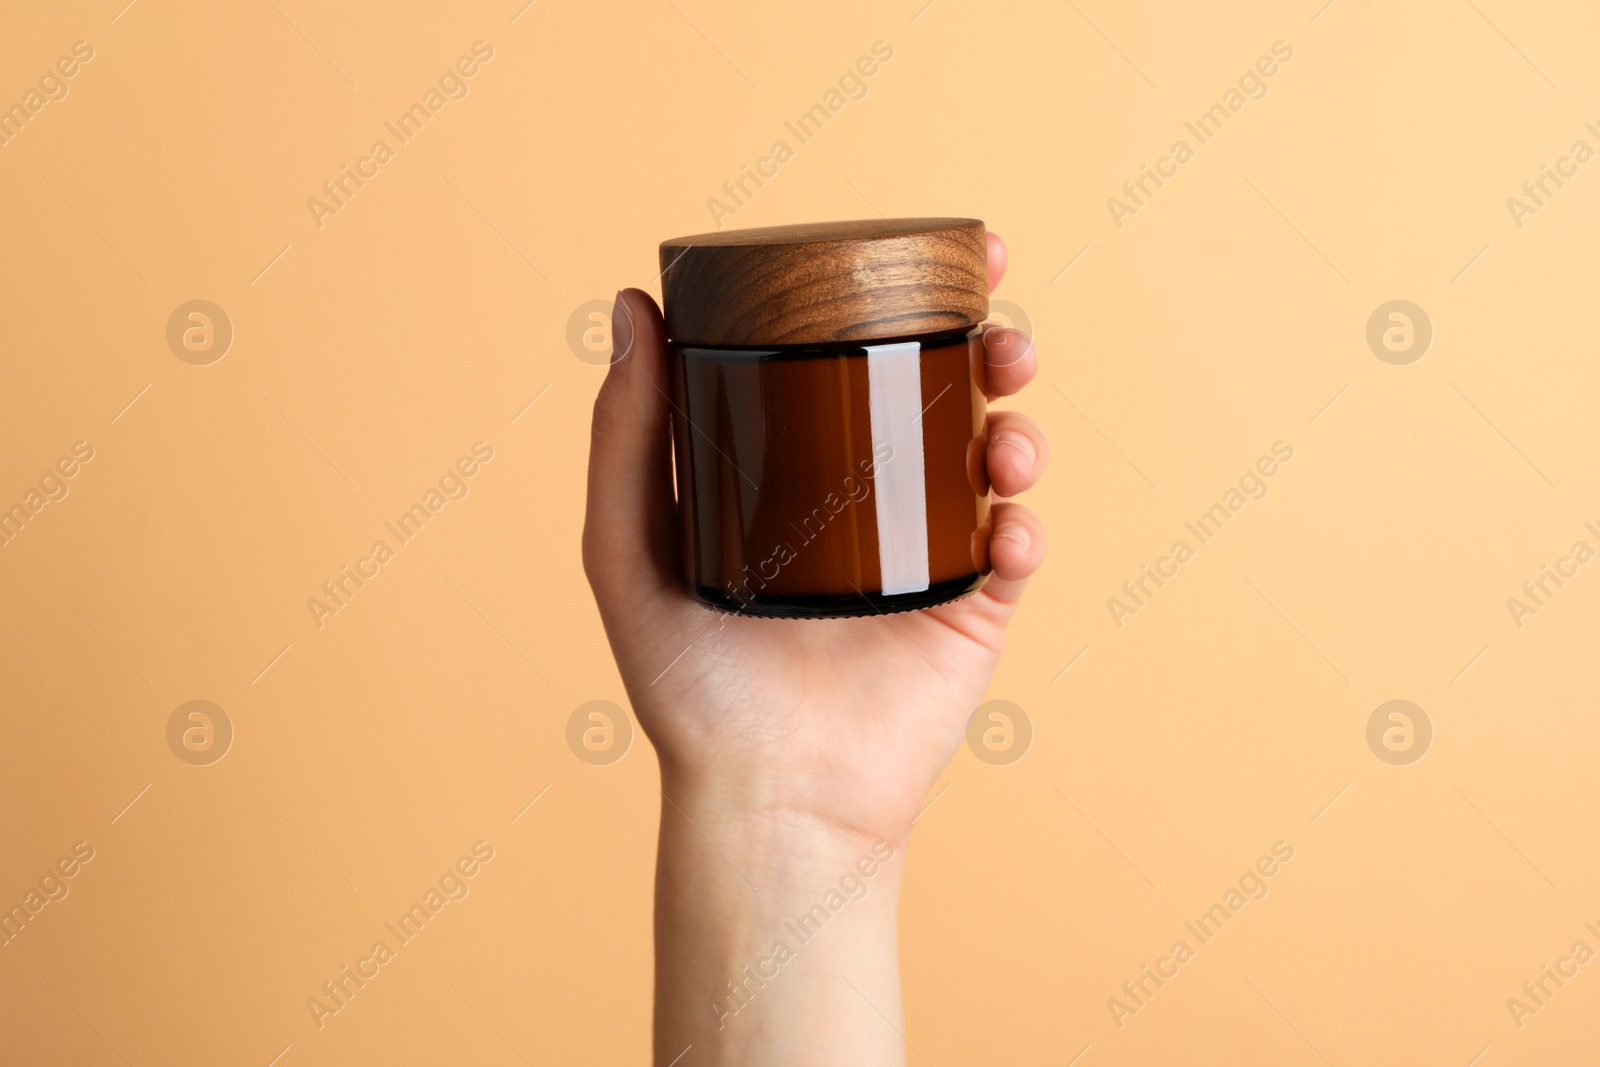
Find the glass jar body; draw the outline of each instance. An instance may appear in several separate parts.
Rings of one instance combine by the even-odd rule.
[[[675,343],[668,345],[682,569],[691,594],[729,612],[758,616],[815,617],[866,615],[928,607],[980,589],[988,573],[989,513],[981,336],[974,330],[919,338],[796,346],[722,347]]]

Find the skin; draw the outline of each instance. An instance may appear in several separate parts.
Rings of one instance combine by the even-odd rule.
[[[1007,499],[1031,487],[1043,471],[1049,448],[1037,425],[1019,412],[993,412],[988,416],[986,462],[995,497],[990,578],[981,592],[955,603],[890,617],[783,622],[715,613],[684,593],[677,563],[664,325],[650,294],[632,288],[619,293],[613,320],[614,358],[595,404],[583,548],[584,566],[635,714],[658,754],[663,798],[657,869],[654,1054],[657,1067],[710,1065],[904,1064],[895,910],[912,820],[959,744],[997,663],[1006,627],[1045,550],[1045,530],[1034,512]],[[985,332],[985,390],[990,399],[1017,393],[1037,374],[1031,339],[1013,329]],[[1006,271],[1006,246],[990,233],[987,262],[991,292]],[[816,904],[841,901],[821,924],[791,927]],[[776,958],[780,940],[792,958]]]

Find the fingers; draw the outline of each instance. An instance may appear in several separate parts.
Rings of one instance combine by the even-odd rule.
[[[990,544],[991,575],[983,590],[989,597],[1002,604],[1013,605],[1019,600],[1030,576],[1042,565],[1046,548],[1046,536],[1044,524],[1033,511],[1019,504],[1001,501],[994,506],[991,517],[993,528]]]
[[[1035,377],[1038,367],[1036,353],[1031,339],[1017,329],[996,326],[987,329],[983,336],[985,368],[985,388],[989,398],[1012,395],[1018,392]]]
[[[583,551],[585,569],[603,609],[675,582],[676,569],[664,323],[654,300],[642,290],[620,291],[613,312],[613,360],[594,406]]]
[[[989,414],[987,422],[987,446],[986,463],[989,480],[996,494],[1001,497],[1013,497],[1032,487],[1042,474],[1049,457],[1048,441],[1039,426],[1027,416],[1015,411],[996,411]]]
[[[997,288],[1004,276],[1008,265],[1008,253],[1004,241],[994,232],[986,232],[986,244],[988,287],[990,294]]]
[[[990,600],[1008,607],[1018,602],[1030,576],[1042,565],[1046,544],[1045,527],[1034,511],[1015,503],[1000,500],[992,508],[989,555],[992,572],[983,592]],[[1009,498],[1035,485],[1048,459],[1048,443],[1036,423],[1019,412],[993,412],[987,420],[986,470],[996,495]],[[1037,375],[1037,355],[1030,337],[1013,328],[993,327],[983,333],[985,390],[989,398],[1014,395]],[[992,232],[986,234],[989,289],[992,293],[1004,277],[1009,257],[1003,240]]]

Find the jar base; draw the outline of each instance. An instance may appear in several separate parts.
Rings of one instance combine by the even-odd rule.
[[[838,594],[772,596],[754,592],[749,600],[733,597],[722,591],[705,585],[689,584],[689,593],[704,604],[731,614],[765,618],[844,618],[891,614],[924,609],[963,598],[981,589],[988,577],[987,573],[976,573],[962,578],[934,584],[922,591],[887,595],[877,592]]]

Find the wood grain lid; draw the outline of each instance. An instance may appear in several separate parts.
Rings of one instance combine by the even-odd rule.
[[[980,220],[961,218],[913,218],[806,224],[708,233],[664,241],[660,247],[666,333],[673,341],[712,345],[753,346],[879,340],[967,328],[982,323],[988,312],[985,226]]]

